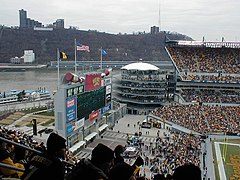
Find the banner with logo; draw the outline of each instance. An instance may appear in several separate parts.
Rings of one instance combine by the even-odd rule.
[[[89,120],[91,121],[99,117],[99,110],[92,112],[89,116]]]
[[[101,109],[101,113],[102,115],[111,110],[111,106],[112,108],[111,104],[108,104],[108,105],[104,107]]]
[[[86,82],[85,86],[85,90],[87,91],[96,90],[94,89],[99,89],[101,86],[102,79],[101,74],[90,74],[86,75],[85,83]]]
[[[84,118],[80,119],[80,120],[73,123],[67,126],[67,135],[71,134],[75,131],[84,126],[84,122],[85,118]]]
[[[67,123],[71,121],[76,119],[77,115],[76,114],[77,111],[76,106],[76,98],[74,97],[72,98],[67,98],[66,103],[66,121]]]

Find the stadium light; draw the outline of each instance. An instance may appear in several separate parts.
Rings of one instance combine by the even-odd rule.
[[[85,77],[80,77],[77,75],[73,73],[69,72],[65,74],[65,77],[64,77],[67,82],[72,82],[77,83],[78,82],[83,83],[85,81]]]

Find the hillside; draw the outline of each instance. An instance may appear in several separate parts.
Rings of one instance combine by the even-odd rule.
[[[154,35],[150,34],[124,35],[119,34],[117,35],[104,33],[93,31],[86,31],[66,29],[50,31],[35,31],[31,29],[6,29],[0,29],[0,62],[9,62],[9,59],[16,56],[21,57],[24,50],[33,49],[36,57],[36,63],[42,64],[46,64],[53,60],[56,60],[56,49],[58,48],[69,55],[69,60],[74,60],[74,39],[76,38],[79,43],[90,46],[91,53],[83,52],[77,52],[77,59],[82,61],[87,60],[99,60],[100,56],[100,47],[108,51],[108,55],[104,55],[104,60],[113,61],[123,61],[144,59],[142,60],[147,61],[169,60],[164,49],[164,43],[166,36],[170,39],[192,39],[187,36],[175,33],[164,32]]]

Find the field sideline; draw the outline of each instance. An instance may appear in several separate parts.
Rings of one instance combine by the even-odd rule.
[[[235,141],[231,142],[214,142],[215,151],[216,155],[216,158],[215,162],[217,162],[219,178],[221,180],[226,180],[228,179],[232,180],[239,179],[240,177],[240,172],[238,169],[240,165],[240,141]],[[223,160],[225,157],[225,161]],[[224,152],[225,150],[225,154]]]

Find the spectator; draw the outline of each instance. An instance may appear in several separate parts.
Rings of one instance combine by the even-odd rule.
[[[221,106],[199,105],[195,104],[187,105],[183,105],[177,104],[179,105],[175,105],[165,106],[161,108],[158,108],[151,112],[153,115],[158,116],[163,120],[167,120],[184,127],[199,133],[204,134],[211,132],[219,132],[217,133],[226,132],[239,133],[239,124],[238,120],[239,114],[239,106]]]
[[[201,180],[201,172],[200,168],[192,164],[185,164],[185,165],[177,167],[173,175],[173,180]]]
[[[14,163],[12,158],[10,154],[12,150],[15,147],[12,145],[10,145],[3,142],[1,145],[0,150],[0,161],[1,163],[17,167],[21,168],[25,168],[24,167],[22,164],[18,163]],[[10,168],[6,168],[0,167],[0,173],[4,175],[4,176],[15,177],[21,177],[23,173],[19,171],[8,169]]]
[[[82,159],[77,165],[68,178],[70,180],[86,179],[93,180],[99,180],[97,179],[107,180],[109,175],[109,172],[112,166],[113,166],[114,156],[114,152],[108,147],[103,144],[99,143],[93,150],[91,160],[87,159]]]
[[[41,154],[33,156],[30,161],[27,167],[22,179],[25,180],[50,180],[55,179],[60,180],[64,180],[65,170],[64,166],[61,160],[65,160],[65,154],[66,146],[65,144],[66,140],[62,137],[54,133],[51,133],[47,141],[47,151],[46,151]]]
[[[124,157],[123,159],[122,155],[125,150],[125,147],[121,145],[118,145],[114,150],[114,154],[115,156],[114,161],[114,165],[118,164],[119,163],[123,163],[124,161]]]
[[[134,172],[134,168],[126,163],[119,163],[111,169],[110,174],[110,180],[136,180],[136,178]]]
[[[140,166],[144,165],[144,161],[139,155],[132,166],[134,169],[134,174],[138,174],[140,169]]]

